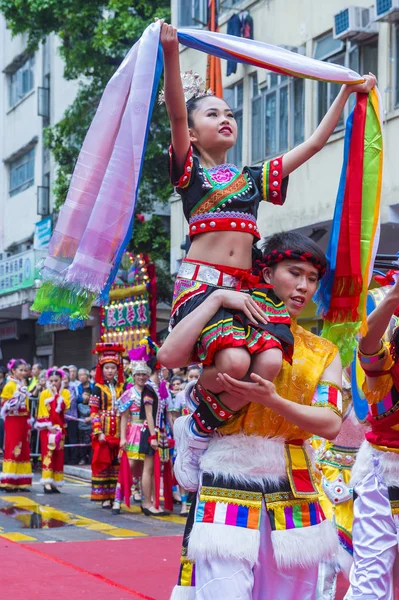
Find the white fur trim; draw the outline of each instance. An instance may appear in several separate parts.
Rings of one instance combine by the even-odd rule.
[[[316,525],[293,529],[286,530],[272,531],[271,537],[272,541],[275,559],[278,567],[282,569],[288,569],[294,567],[307,568],[318,564],[323,560],[331,559],[332,556],[338,552],[338,538],[336,530],[328,520],[326,520]]]
[[[216,435],[211,438],[208,448],[201,458],[200,463],[201,470],[240,483],[252,482],[263,483],[277,483],[287,478],[287,474],[284,450],[285,439],[281,438],[266,438],[254,435],[236,434],[238,435],[224,436]]]
[[[44,402],[45,405],[47,406],[49,404],[54,400],[54,396],[50,396],[50,397],[45,399]]]
[[[6,479],[12,479],[16,480],[21,479],[32,478],[32,472],[25,474],[5,473],[0,473],[0,481]]]
[[[195,600],[196,596],[196,588],[193,586],[180,586],[176,585],[173,589],[171,596],[170,595],[170,600]]]
[[[54,481],[54,479],[52,478],[41,478],[39,482],[40,485],[49,485],[47,484],[53,485],[56,487],[60,487],[64,486],[64,482],[63,480],[59,481]]]
[[[194,523],[192,531],[190,535],[188,547],[188,559],[196,561],[197,558],[212,560],[216,557],[226,560],[231,558],[241,560],[248,560],[253,564],[257,563],[260,543],[260,534],[258,530],[249,529],[226,525],[210,523]]]
[[[64,399],[62,395],[59,395],[57,399],[56,407],[56,411],[57,413],[61,413],[62,411],[62,405],[64,401]]]
[[[349,575],[353,562],[353,557],[340,543],[337,557],[339,565],[341,571],[344,575],[349,582]]]
[[[354,487],[360,483],[363,479],[371,473],[375,472],[377,476],[381,477],[387,486],[397,486],[399,478],[399,456],[397,453],[378,450],[372,447],[366,439],[361,446],[357,455],[356,461],[353,467],[350,483]]]
[[[44,429],[49,429],[53,427],[53,426],[52,422],[48,421],[37,421],[35,424],[35,429],[39,430]]]

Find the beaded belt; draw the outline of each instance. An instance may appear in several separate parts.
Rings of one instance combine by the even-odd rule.
[[[250,288],[246,285],[251,277],[251,272],[249,271],[236,269],[238,277],[225,273],[220,269],[215,266],[197,261],[183,260],[177,278],[201,282],[211,286],[228,288],[233,289],[242,289],[244,292]]]
[[[215,231],[238,231],[252,234],[255,238],[260,239],[260,235],[258,229],[255,217],[253,215],[237,212],[223,212],[216,212],[200,214],[198,216],[190,218],[189,225],[189,231],[191,237],[197,234]]]

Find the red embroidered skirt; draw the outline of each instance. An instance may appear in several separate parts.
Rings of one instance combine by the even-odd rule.
[[[284,303],[277,297],[272,288],[262,285],[259,280],[248,271],[194,261],[184,260],[175,283],[170,329],[174,327],[218,289],[229,289],[249,293],[262,310],[270,319],[270,323],[254,325],[242,312],[221,307],[202,330],[192,356],[192,360],[207,365],[212,364],[216,352],[225,348],[244,347],[252,354],[260,353],[270,348],[276,347],[281,349],[285,360],[292,361],[294,339],[290,329],[290,317]]]

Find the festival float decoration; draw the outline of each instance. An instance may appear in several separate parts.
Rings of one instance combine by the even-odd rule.
[[[155,265],[150,263],[147,255],[140,254],[135,255],[130,252],[125,252],[122,258],[119,270],[109,292],[109,301],[101,309],[101,341],[106,342],[121,342],[127,350],[137,347],[142,339],[148,336],[156,339],[156,286]]]

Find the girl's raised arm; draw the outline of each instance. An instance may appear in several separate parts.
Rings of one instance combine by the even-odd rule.
[[[190,144],[187,117],[187,111],[180,72],[179,49],[179,45],[176,28],[163,22],[162,21],[160,39],[164,54],[164,62],[165,102],[171,126],[172,145],[174,150],[175,165],[178,172],[183,170]]]
[[[338,95],[321,122],[310,138],[284,155],[282,161],[282,176],[286,177],[322,149],[335,129],[338,123],[346,103],[351,93],[369,93],[376,84],[376,79],[374,75],[370,74],[364,76],[364,83],[356,85],[343,85]]]

